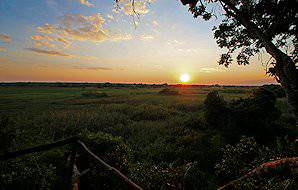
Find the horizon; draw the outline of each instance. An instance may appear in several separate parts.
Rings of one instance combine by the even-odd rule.
[[[185,87],[190,86],[188,87],[195,86],[212,86],[227,87],[231,86],[242,87],[260,87],[266,85],[281,85],[277,83],[273,83],[255,84],[256,85],[248,84],[239,84],[241,85],[233,84],[220,84],[216,83],[212,84],[193,84],[189,83],[185,84],[181,83],[135,83],[115,82],[82,82],[62,81],[21,81],[5,82],[1,82],[0,80],[0,86],[3,84],[18,84],[22,83],[27,84],[57,84],[61,83],[72,84],[106,84],[133,85],[149,85],[147,86],[155,85],[160,86],[164,85],[169,86],[183,86]]]
[[[25,1],[17,0],[13,2],[8,0],[2,0],[0,4],[0,82],[29,81],[94,82],[131,83],[180,83],[179,77],[185,73],[190,76],[187,84],[253,85],[259,85],[276,83],[274,78],[266,75],[266,65],[262,65],[261,61],[265,62],[270,57],[264,53],[251,58],[251,64],[245,66],[234,63],[228,68],[217,64],[221,51],[213,38],[212,28],[220,22],[221,16],[208,22],[198,19],[194,19],[188,11],[188,7],[182,6],[179,1],[167,0],[160,1],[146,0],[141,0],[136,9],[140,17],[139,20],[133,15],[131,7],[122,0],[118,8],[112,0],[98,1],[93,0],[87,1],[71,0],[67,1],[59,0]]]

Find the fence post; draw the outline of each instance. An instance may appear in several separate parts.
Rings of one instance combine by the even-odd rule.
[[[67,160],[66,169],[66,190],[72,190],[73,188],[73,174],[74,166],[76,161],[77,149],[77,142],[75,139],[71,146],[71,151],[69,156]]]

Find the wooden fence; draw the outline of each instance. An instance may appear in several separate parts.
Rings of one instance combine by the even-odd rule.
[[[116,175],[120,177],[131,189],[138,190],[143,190],[143,188],[139,186],[118,170],[105,162],[96,155],[81,141],[80,141],[78,137],[72,137],[63,140],[57,141],[53,143],[46,144],[30,148],[18,151],[13,152],[9,152],[0,156],[0,160],[3,161],[15,158],[32,153],[35,153],[49,150],[67,145],[72,145],[71,150],[71,152],[67,160],[66,169],[67,167],[67,174],[66,189],[78,190],[78,179],[81,175],[77,168],[76,163],[76,157],[79,146],[81,148],[88,153],[91,158],[92,158],[107,169],[108,170],[112,172]]]
[[[76,164],[76,160],[77,152],[79,147],[86,151],[90,156],[92,158],[107,169],[112,172],[116,175],[120,177],[131,189],[138,190],[143,190],[143,188],[139,186],[118,170],[105,162],[96,155],[77,137],[72,137],[63,140],[57,141],[53,143],[47,144],[42,145],[14,152],[10,152],[0,156],[0,160],[3,161],[14,158],[22,156],[27,154],[40,152],[49,150],[67,145],[72,145],[70,154],[67,160],[66,166],[67,170],[66,189],[78,190],[78,179],[84,172],[80,173],[77,168]],[[279,168],[285,168],[298,169],[298,157],[293,157],[291,158],[285,158],[265,163],[254,169],[245,175],[218,188],[220,190],[227,189],[245,179],[252,176],[265,174]]]

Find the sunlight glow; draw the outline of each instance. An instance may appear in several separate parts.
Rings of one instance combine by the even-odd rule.
[[[182,83],[186,83],[189,82],[190,78],[191,77],[187,74],[183,74],[180,76],[180,80]]]

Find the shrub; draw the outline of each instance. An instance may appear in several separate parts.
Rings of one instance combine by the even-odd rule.
[[[91,151],[102,159],[109,164],[120,170],[125,171],[128,163],[130,152],[129,154],[129,150],[122,140],[122,138],[113,136],[111,134],[99,132],[95,133],[87,133],[82,137],[87,146],[91,149]],[[81,171],[90,168],[90,172],[89,172],[81,178],[81,186],[87,189],[127,189],[125,184],[123,180],[119,178],[113,173],[105,168],[93,159],[91,159],[89,155],[84,152],[78,159],[78,166]]]
[[[285,157],[292,156],[293,152],[291,145],[284,146],[280,144],[279,140],[275,149],[270,149],[257,143],[254,138],[250,137],[244,137],[235,145],[227,145],[223,150],[223,156],[221,160],[215,167],[217,176],[220,184],[224,184],[228,182],[239,178],[243,176],[253,169],[268,161]],[[230,187],[229,189],[246,189],[244,190],[259,189],[265,190],[272,189],[287,189],[286,186],[290,189],[294,189],[295,183],[295,176],[292,176],[290,171],[287,171],[287,174],[283,173],[282,176],[266,175],[267,176],[262,175],[249,177],[244,180],[239,181],[234,187]],[[278,150],[282,147],[282,151]]]
[[[168,88],[166,88],[161,90],[160,89],[159,94],[166,95],[179,95],[179,92],[175,90]]]
[[[213,91],[209,92],[204,102],[205,108],[205,114],[204,112],[205,120],[206,122],[209,127],[219,129],[223,129],[227,123],[227,115],[228,113],[227,104],[217,91]]]
[[[90,98],[102,98],[109,97],[107,93],[103,92],[95,92],[91,91],[93,92],[84,92],[80,95],[83,97]]]
[[[283,86],[271,84],[269,85],[264,85],[260,88],[271,91],[275,96],[277,98],[281,98],[286,97],[286,95],[285,90],[281,87]]]

